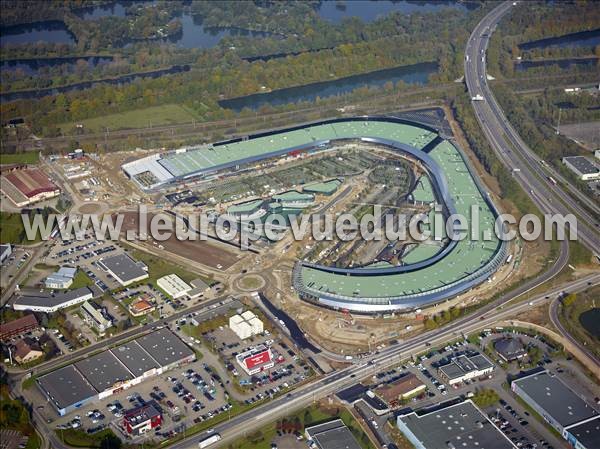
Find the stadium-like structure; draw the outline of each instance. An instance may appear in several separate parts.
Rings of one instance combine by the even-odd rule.
[[[287,129],[267,132],[205,146],[168,152],[125,164],[122,169],[144,189],[154,189],[171,184],[228,175],[246,170],[251,166],[276,157],[323,151],[332,143],[343,141],[361,141],[418,161],[429,176],[422,176],[414,193],[415,202],[442,204],[445,218],[457,213],[473,219],[468,220],[467,238],[460,240],[447,239],[444,247],[421,244],[405,258],[403,265],[375,264],[362,267],[344,268],[332,267],[301,261],[296,262],[292,275],[293,286],[302,299],[326,307],[363,313],[407,312],[444,301],[470,290],[492,276],[507,258],[508,244],[497,238],[494,228],[498,211],[470,168],[463,154],[449,141],[442,138],[434,128],[422,124],[393,117],[355,117],[317,122]]]

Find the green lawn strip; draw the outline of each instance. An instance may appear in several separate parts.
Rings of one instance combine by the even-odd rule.
[[[83,271],[82,270],[78,270],[73,280],[73,282],[69,289],[76,289],[93,285],[94,281]]]
[[[189,109],[183,107],[175,104],[168,104],[160,106],[155,106],[119,113],[112,114],[94,118],[81,120],[76,122],[59,124],[58,127],[65,131],[74,129],[76,125],[81,124],[87,131],[98,132],[104,132],[108,127],[109,131],[124,129],[147,128],[164,125],[171,125],[181,123],[190,123],[197,118],[195,114],[191,113]]]
[[[34,164],[38,163],[39,159],[39,154],[36,150],[35,151],[29,152],[10,154],[0,154],[0,164]]]
[[[115,435],[111,429],[105,429],[93,434],[89,434],[83,430],[75,429],[56,429],[55,431],[62,442],[72,447],[91,448],[99,448],[103,439],[110,435]]]

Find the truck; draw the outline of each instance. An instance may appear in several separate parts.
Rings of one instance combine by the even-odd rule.
[[[557,185],[557,182],[553,177],[549,176],[548,179],[553,185]]]
[[[221,438],[220,434],[216,433],[208,437],[199,441],[198,446],[200,448],[205,448],[221,440]]]
[[[483,101],[484,99],[484,97],[480,94],[478,94],[472,97],[472,101]]]

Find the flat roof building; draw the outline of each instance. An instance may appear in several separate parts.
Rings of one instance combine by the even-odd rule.
[[[195,358],[195,352],[190,348],[168,328],[164,328],[139,338],[135,341],[161,366],[160,372],[164,372],[176,365],[193,361]]]
[[[45,280],[45,287],[49,289],[65,289],[71,286],[77,270],[76,268],[68,267],[60,267],[58,271],[48,276]]]
[[[175,299],[180,298],[187,295],[187,293],[193,288],[185,282],[178,276],[175,274],[169,274],[158,279],[157,282],[158,287],[165,291],[165,293]]]
[[[308,441],[312,441],[313,445],[318,449],[361,449],[360,445],[357,441],[352,433],[340,418],[335,420],[305,428],[305,434]]]
[[[596,163],[583,156],[573,156],[569,157],[563,157],[563,163],[582,180],[585,181],[600,179],[600,168],[596,164]]]
[[[123,287],[145,279],[149,277],[147,268],[143,263],[134,261],[129,255],[123,253],[113,256],[101,259],[97,262],[102,268],[113,276]]]
[[[273,356],[270,348],[262,344],[237,355],[236,360],[237,362],[248,375],[253,375],[270,368],[274,366]]]
[[[179,365],[195,360],[195,353],[190,349],[174,334],[168,329],[164,328],[113,349],[105,351],[39,377],[37,381],[39,387],[57,409],[61,416],[71,412],[77,408],[92,401],[105,398],[117,392],[137,384],[154,375],[159,375],[166,371]]]
[[[239,315],[234,315],[229,318],[229,327],[239,338],[243,340],[252,336],[262,333],[264,329],[264,325],[260,319],[256,317],[254,313],[248,310]]]
[[[438,371],[442,379],[443,379],[451,385],[492,373],[494,366],[483,354],[479,354],[472,356],[462,355],[452,359],[450,363],[440,367]]]
[[[516,447],[507,436],[503,434],[471,400],[422,411],[412,412],[397,417],[397,425],[400,430],[416,449],[448,449],[453,448],[458,449],[463,448],[474,449],[515,449]]]
[[[75,363],[77,369],[92,385],[99,393],[99,398],[101,399],[112,394],[115,389],[125,388],[124,384],[130,382],[134,377],[130,371],[109,351],[105,351]]]
[[[595,417],[572,426],[565,429],[563,436],[570,444],[570,445],[576,449],[589,449],[600,448],[600,416]]]
[[[51,402],[56,408],[61,417],[82,406],[98,397],[98,393],[91,384],[77,369],[74,365],[68,365],[37,378],[38,385]]]
[[[12,252],[12,245],[10,244],[3,244],[1,245],[0,246],[0,265],[3,265],[6,260],[11,256]]]
[[[123,420],[123,425],[126,431],[130,434],[137,435],[141,435],[161,425],[162,421],[162,415],[160,411],[160,407],[154,400],[125,412]]]
[[[514,380],[511,384],[511,390],[522,399],[538,413],[564,437],[564,429],[579,423],[598,415],[598,412],[583,399],[569,388],[560,380],[546,371],[542,371]]]
[[[14,310],[30,310],[38,312],[52,313],[60,309],[69,307],[91,299],[100,294],[94,288],[87,287],[80,288],[63,292],[39,292],[39,290],[26,291],[22,290],[13,296],[16,298],[12,301],[12,306]]]

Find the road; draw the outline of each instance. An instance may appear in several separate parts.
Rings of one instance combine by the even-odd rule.
[[[572,344],[575,346],[583,353],[592,361],[596,364],[600,371],[600,359],[578,340],[571,335],[561,322],[559,318],[559,309],[561,301],[558,297],[552,301],[549,309],[549,313],[552,324],[554,325],[559,333]]]
[[[558,214],[565,215],[572,213],[578,218],[577,222],[578,239],[593,252],[597,253],[600,243],[599,227],[600,209],[597,205],[547,166],[525,143],[511,125],[501,109],[488,85],[486,69],[486,52],[491,35],[501,18],[514,7],[512,2],[504,2],[485,16],[474,29],[467,43],[464,65],[466,83],[470,97],[483,96],[483,101],[471,101],[476,117],[490,144],[500,159],[512,172],[518,182],[530,195],[532,199],[544,214]],[[551,176],[561,183],[554,185],[547,177]],[[563,185],[567,186],[568,193],[563,189]],[[582,207],[579,203],[584,203],[588,208]],[[589,213],[590,208],[594,213]]]

